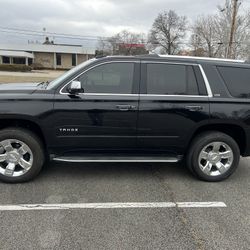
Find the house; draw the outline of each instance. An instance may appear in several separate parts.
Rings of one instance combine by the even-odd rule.
[[[93,57],[95,53],[94,49],[87,49],[79,45],[75,45],[55,44],[51,43],[47,44],[45,43],[43,44],[0,44],[0,64],[12,64],[37,65],[42,68],[51,69],[69,69]]]

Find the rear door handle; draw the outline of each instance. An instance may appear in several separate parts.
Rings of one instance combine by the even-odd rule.
[[[203,107],[201,106],[186,106],[186,110],[187,109],[191,111],[199,111],[203,110]]]
[[[136,106],[132,105],[116,105],[116,108],[120,110],[121,111],[127,111],[136,109]]]

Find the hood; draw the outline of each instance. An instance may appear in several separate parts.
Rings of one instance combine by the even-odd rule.
[[[40,87],[39,83],[2,83],[4,84],[0,84],[0,94],[3,93],[11,93],[15,92],[24,93],[32,93]]]

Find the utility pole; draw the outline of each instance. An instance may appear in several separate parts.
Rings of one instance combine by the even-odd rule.
[[[228,49],[227,56],[228,58],[232,58],[232,48],[234,40],[234,36],[236,27],[236,21],[238,5],[238,0],[232,0],[233,2],[233,8],[232,19],[231,26],[230,37]]]

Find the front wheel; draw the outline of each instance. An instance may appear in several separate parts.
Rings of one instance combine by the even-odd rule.
[[[35,177],[40,171],[44,163],[44,156],[43,145],[40,139],[36,135],[29,131],[24,129],[18,128],[9,128],[0,131],[0,179],[1,181],[14,183],[28,181]]]
[[[196,137],[192,143],[189,151],[187,157],[187,162],[188,166],[192,173],[202,180],[209,181],[221,181],[227,178],[235,171],[238,166],[240,157],[240,151],[238,145],[233,138],[223,133],[214,131],[216,132],[206,132],[201,134]]]

